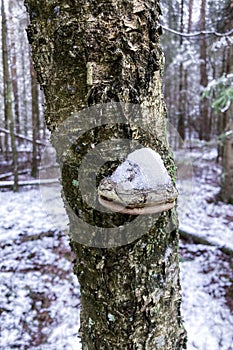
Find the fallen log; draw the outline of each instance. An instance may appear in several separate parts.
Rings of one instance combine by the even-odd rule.
[[[25,140],[29,142],[33,143],[33,140],[29,137],[25,136],[21,134],[14,133],[14,136],[19,139]],[[10,131],[6,129],[2,128],[0,128],[0,133],[10,134]],[[46,146],[46,143],[42,141],[38,140],[36,140],[35,143],[42,146]]]
[[[11,172],[6,173],[0,174],[0,180],[3,179],[14,176],[15,175]],[[32,169],[26,169],[18,171],[18,175],[29,173],[31,170]]]
[[[49,169],[59,169],[59,166],[57,165],[49,165],[45,166],[42,167],[40,165],[38,168],[39,171]],[[7,172],[9,173],[4,173],[0,174],[0,182],[3,179],[14,176],[15,175],[11,172]],[[31,168],[29,168],[27,169],[19,170],[18,173],[18,175],[20,175],[24,174],[29,173],[31,172]]]
[[[192,229],[191,228],[187,229],[179,228],[180,237],[188,241],[196,244],[200,244],[205,245],[212,246],[216,247],[224,253],[228,255],[233,256],[233,246],[225,242],[222,244],[220,240],[216,238],[212,238],[204,237],[205,236],[197,233]]]
[[[31,186],[43,184],[52,184],[59,183],[59,180],[57,179],[36,179],[34,180],[30,180],[20,181],[18,182],[18,186]],[[0,188],[9,188],[13,187],[14,183],[14,181],[0,181]]]

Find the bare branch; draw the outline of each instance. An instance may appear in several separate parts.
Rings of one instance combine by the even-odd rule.
[[[17,138],[28,141],[29,142],[33,143],[33,139],[30,138],[26,136],[20,134],[14,133],[14,136]],[[10,131],[6,129],[2,128],[0,128],[0,135],[1,133],[10,134]],[[38,140],[34,141],[36,142],[36,144],[44,146],[46,146],[46,143],[42,141]]]
[[[166,31],[168,31],[174,34],[179,35],[185,37],[193,37],[203,35],[214,35],[218,37],[222,37],[231,36],[229,35],[233,34],[233,29],[232,29],[229,31],[224,33],[220,33],[215,31],[201,31],[190,33],[183,33],[170,28],[161,24],[161,27]]]

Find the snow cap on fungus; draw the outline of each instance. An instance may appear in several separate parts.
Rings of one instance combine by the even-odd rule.
[[[161,156],[155,151],[149,148],[141,148],[129,154],[126,159],[114,172],[110,177],[106,178],[101,181],[98,189],[99,201],[103,206],[113,211],[137,215],[144,214],[149,214],[156,213],[171,209],[175,204],[178,193],[173,185],[170,177],[165,167]]]

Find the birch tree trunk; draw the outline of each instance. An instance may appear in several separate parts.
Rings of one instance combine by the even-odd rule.
[[[14,117],[13,113],[12,104],[12,87],[11,82],[9,62],[7,40],[7,33],[8,35],[7,26],[7,22],[5,10],[4,1],[1,1],[2,21],[2,41],[3,63],[3,84],[4,106],[4,114],[5,126],[9,126],[11,146],[12,156],[13,169],[14,179],[13,190],[16,191],[18,190],[18,156],[15,137]],[[8,137],[6,133],[5,138],[5,147],[6,157],[7,161],[9,151],[8,146]]]
[[[71,246],[76,256],[74,271],[80,282],[82,304],[80,333],[84,350],[118,349],[168,350],[183,349],[187,341],[180,313],[181,298],[180,293],[177,219],[175,210],[164,212],[156,216],[151,215],[135,217],[126,214],[105,212],[90,206],[82,196],[78,180],[79,172],[83,171],[85,181],[90,176],[81,167],[84,157],[99,147],[99,152],[104,155],[109,150],[102,148],[103,140],[115,139],[117,144],[119,139],[129,140],[129,144],[136,142],[156,150],[160,154],[169,173],[174,180],[175,167],[167,144],[165,128],[166,116],[161,87],[161,76],[163,68],[163,57],[159,41],[160,29],[158,23],[158,17],[160,13],[159,2],[150,0],[102,1],[95,0],[85,1],[57,1],[27,0],[26,4],[29,12],[31,21],[28,30],[28,36],[39,81],[44,91],[46,102],[45,120],[52,133],[52,141],[57,151],[57,158],[62,167],[62,175],[63,197],[70,220],[70,236]],[[98,174],[99,178],[109,173],[114,164],[106,161]],[[69,137],[73,142],[65,151],[60,148],[61,143],[65,143]],[[92,126],[83,134],[81,129],[85,123]],[[65,121],[76,111],[71,124]],[[91,113],[81,112],[88,107]],[[97,120],[91,124],[91,120],[95,115]],[[119,144],[113,150],[121,151]],[[121,123],[116,115],[121,114]],[[102,117],[104,122],[97,124]]]
[[[13,27],[11,27],[10,32],[11,53],[11,74],[12,84],[12,88],[14,99],[14,107],[15,123],[15,127],[16,133],[20,134],[21,131],[20,126],[20,122],[19,103],[19,98],[18,83],[17,64],[16,47],[13,29]],[[11,14],[10,19],[12,22],[12,16]],[[10,5],[11,7],[11,2]]]
[[[31,172],[31,176],[36,178],[37,174],[37,140],[39,140],[39,118],[38,97],[38,89],[36,76],[31,60],[30,62],[31,83],[32,108],[32,141],[33,139],[32,148],[32,153]]]

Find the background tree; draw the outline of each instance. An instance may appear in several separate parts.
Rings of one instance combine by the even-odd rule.
[[[75,227],[77,216],[92,225],[91,244],[96,240],[95,232],[99,223],[104,227],[120,227],[134,219],[130,216],[123,214],[103,214],[86,205],[80,197],[80,190],[77,182],[79,166],[85,153],[104,139],[121,137],[138,140],[143,144],[157,150],[161,155],[171,175],[174,173],[174,165],[167,147],[165,132],[165,112],[161,89],[161,74],[163,67],[163,57],[159,42],[160,29],[157,22],[160,13],[159,2],[151,1],[98,2],[62,1],[45,2],[41,0],[26,0],[31,23],[28,29],[28,36],[39,81],[44,92],[46,100],[45,118],[48,127],[51,131],[53,143],[57,150],[58,161],[62,164],[62,184],[66,206],[72,209],[72,214],[68,209],[71,231],[70,236],[72,248],[76,256],[74,272],[78,276],[81,288],[82,309],[81,314],[81,332],[83,349],[166,349],[182,349],[185,345],[185,335],[180,314],[180,300],[178,266],[178,235],[175,211],[163,212],[149,229],[148,224],[154,218],[150,215],[145,222],[145,234],[135,241],[121,247],[97,248],[86,246],[77,242],[73,231],[79,228],[79,238],[88,233],[81,232],[81,227]],[[147,137],[137,125],[136,120],[127,119],[127,114],[123,113],[123,125],[114,125],[93,130],[86,134],[79,140],[75,140],[71,148],[65,156],[60,151],[62,133],[57,131],[68,117],[75,111],[80,111],[85,107],[98,104],[102,105],[109,102],[130,103],[148,107],[150,114],[140,116],[142,128],[148,130]],[[79,135],[78,127],[74,125],[70,129],[71,135]]]
[[[4,85],[4,105],[5,125],[8,127],[9,124],[10,135],[11,147],[13,162],[13,169],[14,179],[13,190],[17,192],[18,186],[18,156],[15,137],[14,118],[12,107],[12,88],[10,74],[9,60],[7,46],[7,26],[6,15],[4,5],[4,1],[2,0],[1,4],[2,14],[2,37],[3,59]],[[6,154],[8,158],[8,134],[5,134],[5,140]]]
[[[205,140],[209,141],[210,139],[210,125],[209,106],[208,101],[204,97],[200,102],[200,118],[201,120],[199,130],[199,136],[200,140]],[[205,34],[201,34],[200,43],[200,86],[202,91],[201,92],[207,87],[208,83],[207,59],[207,47],[206,36]],[[207,31],[206,30],[206,0],[202,0],[201,5],[201,9],[200,30],[203,32]]]
[[[14,113],[15,125],[15,129],[18,134],[20,133],[20,128],[19,107],[19,101],[18,80],[17,67],[16,44],[17,40],[15,40],[13,26],[11,26],[10,31],[10,38],[11,66],[11,75],[12,87],[14,99]],[[13,3],[11,0],[9,3],[9,7],[10,15],[9,22],[11,22],[12,21]]]
[[[180,0],[180,7],[176,0],[172,0],[169,6],[165,0],[163,3],[165,16],[163,17],[164,33],[162,40],[163,47],[166,53],[165,79],[165,96],[167,103],[169,120],[176,126],[178,122],[178,118],[180,105],[180,89],[176,82],[180,81],[179,67],[182,63],[184,71],[183,82],[183,109],[186,121],[185,126],[185,134],[189,135],[189,139],[197,138],[207,140],[216,140],[218,133],[217,128],[223,127],[224,119],[219,113],[215,114],[211,108],[211,100],[202,95],[209,82],[222,76],[223,72],[226,73],[229,68],[229,50],[232,45],[231,25],[227,27],[226,24],[231,13],[230,1],[215,2],[210,0],[207,0],[197,3],[188,0],[184,0],[183,4],[184,8],[183,29],[183,34],[179,24],[181,22],[182,12],[177,12],[177,17],[173,19],[171,14],[167,11],[168,6],[173,7],[177,4],[176,9],[182,8],[182,3]],[[179,46],[179,41],[182,37],[183,46]],[[173,51],[173,56],[168,53]]]
[[[219,198],[226,202],[233,203],[233,182],[232,184],[233,174],[232,143],[233,117],[232,119],[233,111],[233,67],[232,63],[233,53],[233,32],[228,35],[222,37],[216,42],[214,42],[213,47],[215,53],[214,58],[215,59],[213,80],[209,84],[205,90],[204,96],[209,98],[212,102],[211,106],[217,116],[216,121],[216,132],[219,137],[218,146],[218,155],[217,160],[222,159],[222,165],[221,188]],[[217,28],[219,32],[228,33],[232,29],[233,11],[233,5],[232,1],[226,1],[221,10],[221,19],[217,23]],[[223,58],[220,65],[215,57],[219,55]]]
[[[180,80],[179,78],[179,99],[178,106],[179,104],[178,115],[178,131],[183,141],[184,139],[185,141],[185,114],[184,95],[184,87],[185,89],[184,78],[185,77],[183,63],[181,60],[180,64],[179,69]],[[183,33],[184,29],[184,0],[181,0],[181,5],[180,24],[180,32]],[[183,43],[183,37],[184,36],[180,35],[180,47],[182,47]]]
[[[37,157],[38,151],[37,142],[36,142],[39,138],[39,127],[40,129],[39,120],[39,116],[38,95],[38,86],[36,76],[36,74],[34,70],[32,62],[31,62],[30,66],[31,76],[31,86],[32,106],[32,141],[33,139],[32,148],[32,161],[31,176],[36,177],[37,175]]]
[[[222,109],[222,116],[221,129],[218,131],[225,131],[224,139],[223,156],[223,171],[221,185],[221,190],[220,194],[222,199],[226,202],[233,204],[233,139],[233,62],[233,32],[227,39],[227,43],[226,47],[224,51],[226,57],[225,62],[225,67],[223,70],[223,75],[225,72],[226,78],[226,84],[222,90],[220,95],[224,96],[225,104],[225,108]],[[223,11],[223,16],[224,20],[223,23],[219,22],[219,29],[225,31],[229,31],[232,29],[233,13],[233,0],[228,0]],[[223,29],[221,26],[224,25]]]
[[[43,107],[41,102],[42,98],[37,84],[34,89],[31,88],[33,77],[30,71],[30,60],[28,44],[26,40],[26,36],[25,27],[28,21],[22,0],[18,1],[14,0],[8,1],[3,0],[1,3],[1,12],[3,13],[1,23],[1,40],[0,71],[2,86],[2,90],[0,96],[0,102],[5,108],[0,109],[0,123],[1,153],[0,158],[2,162],[0,173],[1,180],[10,180],[6,182],[7,186],[14,183],[17,179],[21,180],[21,173],[23,176],[23,180],[30,180],[30,173],[35,176],[42,144],[38,141],[44,133],[44,120],[42,116]]]

